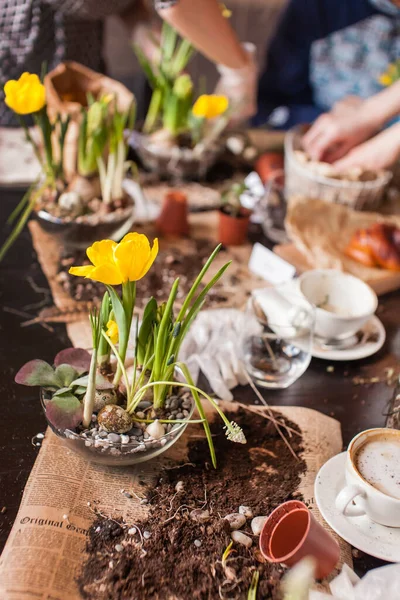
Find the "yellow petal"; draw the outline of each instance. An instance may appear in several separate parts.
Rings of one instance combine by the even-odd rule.
[[[95,266],[99,266],[106,263],[115,264],[114,256],[114,252],[117,246],[117,243],[111,240],[101,240],[103,241],[96,242],[90,247],[86,251],[88,257]]]
[[[89,277],[93,280],[109,285],[119,285],[124,281],[118,268],[114,265],[109,264],[105,264],[97,267],[93,267],[93,269]]]
[[[156,258],[158,251],[158,239],[154,240],[153,247],[150,249],[150,244],[148,239],[145,235],[136,233],[131,233],[126,235],[115,250],[115,259],[119,269],[123,277],[123,281],[137,281],[143,277],[148,271]]]
[[[25,71],[18,80],[11,80],[6,83],[4,87],[5,97],[5,101],[8,106],[18,114],[28,114],[37,112],[43,108],[46,103],[45,88],[36,74],[31,74]]]
[[[384,86],[390,86],[392,83],[392,79],[386,72],[379,77],[379,82]]]
[[[203,118],[206,117],[208,106],[208,96],[204,95],[201,95],[196,101],[192,109],[193,115],[199,118]]]
[[[228,107],[229,103],[228,98],[222,95],[221,96],[215,95],[203,95],[198,98],[193,107],[192,111],[195,116],[201,118],[212,119],[217,117],[225,113]]]
[[[69,273],[76,276],[89,277],[90,279],[91,274],[93,271],[94,267],[90,265],[86,265],[88,266],[82,266],[72,267],[69,269]]]
[[[106,335],[110,338],[112,343],[115,344],[118,342],[119,336],[118,327],[117,323],[113,320],[109,320],[107,323],[107,328]]]

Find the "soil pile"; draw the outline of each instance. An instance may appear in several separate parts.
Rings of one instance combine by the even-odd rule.
[[[136,534],[131,525],[102,518],[97,519],[90,531],[88,546],[89,555],[79,582],[83,597],[92,600],[140,600],[176,598],[180,600],[194,599],[199,600],[223,598],[246,598],[254,571],[259,570],[258,598],[280,599],[279,582],[284,571],[283,567],[266,563],[258,550],[258,537],[251,532],[250,517],[241,530],[254,540],[250,549],[236,543],[226,561],[222,562],[222,557],[231,540],[229,523],[222,517],[238,511],[240,504],[249,507],[254,516],[268,515],[280,503],[300,496],[297,490],[301,475],[307,467],[302,457],[302,435],[291,434],[290,444],[300,459],[295,458],[272,424],[264,418],[241,408],[238,412],[227,416],[241,425],[247,440],[247,445],[235,444],[227,440],[218,421],[212,426],[219,468],[215,471],[208,462],[208,448],[206,440],[191,441],[188,448],[188,462],[177,468],[164,470],[155,489],[148,491],[150,510],[146,521],[137,524]],[[300,433],[297,426],[275,413],[275,417]],[[204,521],[195,521],[191,513],[195,508],[204,516]]]

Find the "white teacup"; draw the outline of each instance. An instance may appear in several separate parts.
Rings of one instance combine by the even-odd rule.
[[[358,332],[374,313],[378,305],[378,300],[374,291],[363,281],[349,274],[331,269],[315,269],[303,273],[299,278],[298,283],[300,291],[310,302],[316,306],[316,317],[315,334],[325,339],[344,339]]]
[[[345,476],[347,485],[341,490],[336,499],[336,508],[347,517],[366,515],[374,522],[391,527],[400,527],[400,430],[378,428],[364,431],[357,435],[351,442],[347,450]]]

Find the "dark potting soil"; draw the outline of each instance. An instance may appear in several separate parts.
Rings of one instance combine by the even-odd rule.
[[[209,240],[193,240],[194,252],[185,256],[179,249],[161,250],[151,269],[144,279],[139,282],[137,288],[137,306],[142,307],[152,295],[159,302],[167,301],[171,286],[176,278],[180,277],[180,283],[177,300],[185,298],[199,272],[216,246]],[[68,273],[69,268],[73,265],[91,264],[84,251],[77,251],[72,254],[70,253],[61,257],[57,280],[71,297],[78,301],[100,303],[104,293],[104,285],[93,281],[75,277]],[[205,303],[208,307],[228,301],[228,297],[223,292],[221,286],[217,284],[209,293]]]
[[[87,600],[143,600],[176,598],[180,600],[242,599],[246,598],[255,569],[259,572],[258,599],[281,599],[279,587],[285,568],[265,562],[258,549],[258,537],[251,533],[250,518],[241,530],[254,540],[250,549],[235,543],[226,563],[222,564],[223,553],[231,541],[229,525],[223,517],[238,510],[240,505],[251,507],[254,516],[266,516],[280,503],[293,498],[302,498],[297,489],[306,465],[302,457],[302,435],[292,435],[290,442],[299,459],[295,458],[269,421],[262,417],[241,408],[238,412],[227,416],[241,425],[247,440],[247,445],[236,444],[227,440],[218,420],[212,424],[218,463],[216,471],[208,462],[208,446],[205,439],[189,442],[188,464],[163,471],[156,487],[148,491],[149,513],[146,520],[137,524],[142,535],[127,533],[132,525],[99,517],[90,529],[87,548],[89,556],[78,581],[82,595]],[[193,520],[190,514],[193,509],[209,510],[210,519],[202,524]],[[275,412],[277,417],[298,431],[298,427]]]

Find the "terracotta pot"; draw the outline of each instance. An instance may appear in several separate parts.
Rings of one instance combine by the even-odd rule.
[[[268,152],[259,156],[255,164],[255,169],[264,184],[268,181],[273,174],[277,171],[283,170],[284,166],[284,157],[283,153],[279,152]]]
[[[235,217],[221,210],[219,213],[218,238],[219,242],[226,246],[235,246],[244,244],[247,238],[248,229],[251,212],[243,207],[239,217]]]
[[[291,567],[307,556],[311,556],[315,558],[317,564],[316,569],[316,578],[321,579],[330,574],[335,567],[340,557],[340,548],[337,542],[315,519],[304,503],[297,501],[288,501],[277,507],[268,518],[262,530],[259,541],[261,553],[271,563],[282,563]]]
[[[160,234],[181,237],[189,234],[188,211],[188,207],[186,194],[177,190],[171,190],[165,194],[162,209],[160,215],[156,221],[156,227]]]

